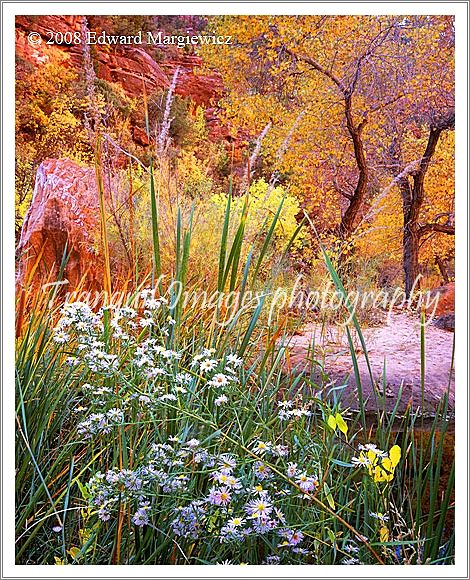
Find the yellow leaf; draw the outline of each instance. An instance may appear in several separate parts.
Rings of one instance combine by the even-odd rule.
[[[382,459],[382,461],[381,465],[384,470],[390,473],[391,472],[393,472],[394,468],[393,464],[390,458],[386,457]]]
[[[387,527],[386,526],[382,526],[379,531],[380,535],[380,542],[388,542],[389,538],[389,531]]]
[[[337,422],[334,416],[332,415],[330,415],[327,422],[331,429],[336,430],[337,424]]]
[[[64,565],[64,561],[60,558],[56,556],[54,556],[55,564],[56,565]]]
[[[346,435],[348,430],[348,427],[346,423],[342,417],[341,414],[337,413],[335,417],[336,423],[341,432]]]
[[[393,466],[394,467],[398,464],[401,458],[401,448],[397,445],[395,445],[390,449],[389,454],[390,459]]]
[[[392,481],[393,479],[393,471],[388,470],[388,464],[385,468],[378,466],[375,467],[374,472],[374,482],[381,482]],[[382,465],[384,465],[383,462]]]
[[[80,548],[75,546],[74,546],[67,550],[67,553],[74,559],[76,558],[80,551]]]
[[[371,450],[368,450],[367,452],[367,456],[371,464],[371,465],[375,466],[377,464],[378,460],[378,458],[375,452]]]
[[[384,473],[385,473],[378,465],[374,470],[374,482],[380,482],[384,481]]]

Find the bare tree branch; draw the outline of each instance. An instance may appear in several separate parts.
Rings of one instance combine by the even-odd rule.
[[[135,156],[130,153],[122,148],[106,133],[104,133],[103,136],[105,140],[106,140],[118,150],[130,158],[134,160],[147,172],[149,172],[148,168]]]
[[[443,233],[449,235],[455,235],[455,226],[447,224],[431,223],[419,227],[418,231],[419,237],[429,232],[434,232]]]
[[[347,87],[343,84],[341,80],[338,78],[331,72],[325,68],[312,58],[306,55],[298,54],[286,47],[285,50],[290,56],[296,60],[302,61],[309,65],[316,70],[330,79],[339,89],[345,97],[348,91]]]

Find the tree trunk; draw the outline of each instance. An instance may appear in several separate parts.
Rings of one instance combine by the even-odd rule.
[[[419,281],[415,284],[419,274],[419,236],[414,226],[410,223],[404,228],[403,237],[403,263],[405,279],[405,293],[407,298],[409,298],[414,285],[419,289]]]
[[[419,273],[419,241],[426,228],[419,225],[419,218],[424,199],[424,180],[442,131],[451,127],[453,123],[453,117],[449,117],[446,121],[437,126],[430,127],[427,145],[419,166],[412,178],[412,184],[407,176],[399,182],[400,191],[402,196],[403,214],[403,263],[405,282],[405,294],[408,299],[414,286],[419,288],[419,282],[416,283]]]
[[[419,242],[418,219],[420,206],[417,203],[414,189],[406,176],[399,184],[402,199],[403,213],[403,264],[405,284],[405,293],[407,298],[409,298],[415,282],[418,276],[419,264]]]
[[[355,189],[350,198],[349,204],[343,215],[339,228],[339,232],[340,238],[344,240],[349,238],[353,234],[356,227],[356,223],[357,217],[362,208],[367,191],[369,178],[368,167],[362,137],[362,131],[367,121],[366,117],[356,126],[352,116],[352,98],[350,93],[345,94],[345,113],[347,128],[353,144],[355,161],[358,172],[358,178]]]
[[[440,273],[444,284],[448,284],[450,281],[446,266],[443,259],[440,256],[436,255],[435,258],[436,265],[438,266],[439,270]]]
[[[353,192],[347,196],[349,203],[342,217],[338,229],[339,239],[348,240],[355,231],[357,223],[357,218],[363,206],[368,189],[369,173],[367,161],[362,135],[363,130],[368,121],[367,115],[363,113],[361,122],[355,120],[353,114],[353,96],[361,69],[362,57],[358,60],[355,76],[351,86],[346,86],[342,80],[334,75],[330,69],[324,67],[313,58],[305,55],[300,55],[290,50],[286,49],[291,56],[308,64],[314,69],[334,83],[342,95],[344,103],[344,113],[347,129],[353,145],[354,155],[358,176],[357,182]]]

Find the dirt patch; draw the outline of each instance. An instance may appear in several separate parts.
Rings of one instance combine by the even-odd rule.
[[[371,380],[365,357],[356,332],[352,330],[353,339],[364,396],[367,400],[366,409],[373,412],[377,407],[375,389],[382,395],[382,405],[389,410],[394,409],[401,386],[402,394],[398,409],[401,414],[410,403],[414,409],[421,405],[421,347],[419,318],[393,311],[381,327],[362,329],[376,389]],[[292,367],[314,371],[315,378],[320,380],[322,370],[328,377],[331,385],[346,385],[342,397],[343,404],[358,409],[358,399],[353,365],[345,328],[341,326],[323,326],[319,324],[308,324],[301,334],[292,337],[288,346]],[[453,334],[429,324],[425,329],[425,381],[424,412],[432,415],[450,384],[449,411],[454,410],[455,396],[454,373],[451,369],[453,342]],[[385,367],[386,387],[383,393]],[[324,385],[328,390],[328,380]]]

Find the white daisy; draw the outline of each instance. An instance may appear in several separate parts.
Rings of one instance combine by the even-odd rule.
[[[54,336],[54,341],[60,344],[62,344],[66,343],[69,339],[70,338],[68,334],[61,330],[59,330]]]
[[[385,514],[372,512],[369,512],[369,515],[374,518],[382,522],[388,522],[389,518],[389,516]]]
[[[212,371],[217,365],[217,361],[213,359],[204,359],[200,364],[200,371],[204,373]]]
[[[234,354],[229,354],[227,357],[227,362],[237,368],[243,364],[243,359],[239,357],[238,357]]]
[[[263,454],[271,449],[271,444],[268,442],[264,442],[260,440],[258,440],[254,447],[254,452],[256,452],[262,455]]]
[[[218,387],[222,387],[228,384],[228,377],[222,373],[216,373],[208,384]]]
[[[245,509],[246,513],[252,518],[256,518],[267,517],[272,511],[272,506],[266,497],[261,497],[251,501],[246,504]]]
[[[228,399],[226,395],[222,395],[220,396],[214,400],[214,404],[219,407],[220,406],[228,402]]]
[[[295,476],[297,472],[297,463],[293,463],[292,462],[288,463],[287,472],[287,476],[290,477],[290,478]]]
[[[243,518],[239,517],[233,517],[235,518],[231,518],[227,523],[228,526],[233,527],[238,527],[244,524],[245,522],[245,520]]]
[[[356,466],[367,466],[371,465],[371,462],[369,458],[361,454],[362,455],[358,458],[354,457],[351,459],[351,463]]]

